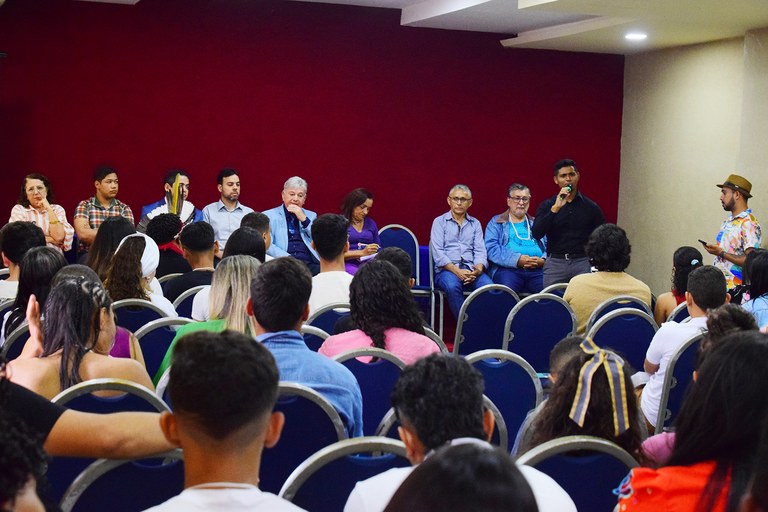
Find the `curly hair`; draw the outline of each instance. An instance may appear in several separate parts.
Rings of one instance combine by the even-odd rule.
[[[54,191],[47,177],[38,173],[32,173],[25,176],[21,188],[20,194],[17,203],[26,208],[30,206],[30,204],[26,190],[27,181],[31,179],[36,179],[42,182],[46,189],[46,198],[50,204],[54,204]]]
[[[149,221],[146,228],[146,234],[151,238],[159,245],[167,244],[173,241],[179,234],[183,227],[183,223],[178,215],[170,213],[165,213],[156,216]]]
[[[590,236],[585,247],[585,251],[591,262],[599,271],[618,272],[622,272],[629,266],[630,258],[631,246],[627,237],[625,230],[614,224],[603,224],[595,229]]]
[[[3,411],[0,415],[0,506],[4,510],[14,510],[13,505],[18,494],[32,477],[38,479],[45,473],[47,458],[42,448],[42,440],[37,438],[27,429],[25,424],[10,414]],[[7,385],[3,381],[3,386]]]
[[[373,194],[368,190],[364,188],[357,188],[348,193],[343,200],[340,206],[341,215],[343,215],[346,219],[351,221],[353,212],[355,208],[364,204],[369,199],[373,199]]]
[[[42,357],[47,357],[62,349],[59,375],[61,390],[66,389],[80,382],[79,368],[83,358],[87,352],[93,349],[101,331],[101,309],[111,310],[111,299],[100,283],[84,276],[68,277],[58,281],[51,291],[44,309],[44,318],[55,319],[59,321],[46,321],[43,325],[44,337]]]
[[[93,242],[89,249],[86,265],[95,271],[102,281],[106,280],[107,271],[114,253],[120,242],[125,236],[135,233],[136,230],[132,222],[121,216],[116,216],[105,219],[99,227]]]
[[[583,365],[594,356],[583,352],[581,355],[573,356],[565,365],[552,389],[551,395],[540,412],[535,418],[531,427],[533,432],[531,448],[551,440],[570,435],[587,435],[599,437],[614,442],[632,455],[637,457],[640,453],[641,438],[640,431],[640,416],[629,372],[625,364],[624,378],[630,428],[616,437],[612,423],[613,409],[609,382],[605,371],[601,366],[593,376],[590,399],[583,426],[579,426],[569,415],[579,385],[579,375]]]
[[[115,253],[108,268],[104,285],[114,301],[131,298],[149,300],[149,296],[143,285],[141,259],[146,243],[143,237],[127,238],[119,251]]]
[[[699,250],[690,246],[684,246],[677,249],[673,256],[673,260],[674,270],[672,278],[672,290],[678,295],[683,295],[687,290],[688,277],[692,270],[703,265],[703,256]]]
[[[351,316],[355,325],[371,338],[375,347],[385,349],[385,330],[394,327],[399,327],[420,334],[424,334],[422,319],[419,309],[400,273],[396,267],[389,262],[374,260],[360,267],[350,285],[350,298]]]

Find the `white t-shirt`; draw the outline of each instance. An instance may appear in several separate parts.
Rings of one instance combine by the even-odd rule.
[[[345,505],[344,512],[382,512],[404,480],[410,475],[415,467],[404,467],[391,469],[368,479],[358,482],[352,491]],[[538,508],[540,512],[577,512],[577,508],[570,497],[555,480],[535,468],[518,464],[517,466],[532,489]]]
[[[210,285],[202,289],[194,296],[193,301],[191,315],[191,319],[198,321],[206,321],[210,320],[209,300],[210,290]]]
[[[653,338],[646,353],[646,359],[651,363],[659,366],[657,372],[651,375],[641,395],[641,409],[646,418],[652,425],[656,425],[666,371],[670,360],[682,344],[690,338],[706,330],[706,316],[692,318],[686,323],[667,322],[663,323]]]
[[[148,294],[150,302],[157,306],[162,310],[163,310],[168,317],[179,317],[172,303],[166,298],[162,295],[159,295],[153,292]]]
[[[0,300],[5,299],[15,299],[17,294],[19,281],[9,281],[6,279],[4,280],[0,280]]]
[[[273,494],[261,491],[257,487],[249,485],[229,483],[211,483],[186,489],[179,495],[157,506],[150,508],[145,512],[193,512],[198,511],[217,512],[242,512],[258,510],[274,512],[299,512],[304,510]]]
[[[349,303],[349,287],[352,280],[353,276],[344,271],[332,271],[328,272],[321,272],[312,278],[312,291],[309,300],[309,314],[311,315],[323,306],[335,303]]]

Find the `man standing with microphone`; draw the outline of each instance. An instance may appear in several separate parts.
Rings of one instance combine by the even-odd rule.
[[[580,193],[578,189],[579,172],[574,161],[570,159],[561,159],[554,166],[554,182],[560,189],[558,194],[544,201],[538,208],[532,230],[533,236],[538,239],[547,238],[548,256],[543,268],[544,274],[543,283],[545,287],[555,283],[567,283],[573,276],[590,272],[590,264],[584,248],[588,238],[594,229],[605,222],[602,211],[596,203]]]

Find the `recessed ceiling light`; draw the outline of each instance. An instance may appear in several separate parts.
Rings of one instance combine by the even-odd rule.
[[[643,33],[629,33],[625,35],[625,39],[633,41],[637,41],[644,40],[647,38],[647,34]]]

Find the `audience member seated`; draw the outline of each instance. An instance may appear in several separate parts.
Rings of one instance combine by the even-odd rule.
[[[252,228],[244,226],[242,226],[233,232],[229,239],[228,244],[224,251],[224,258],[237,255],[249,256],[255,258],[259,263],[263,263],[265,259],[265,247],[264,240],[259,232]],[[192,319],[199,321],[206,321],[210,319],[209,298],[211,287],[207,286],[194,295],[191,315]]]
[[[314,221],[311,229],[313,239],[311,243],[320,258],[320,272],[312,278],[312,292],[309,299],[310,316],[324,306],[335,303],[349,303],[349,290],[352,277],[345,269],[344,256],[349,247],[348,238],[348,221],[340,215],[334,214],[323,214]]]
[[[404,369],[391,395],[391,401],[401,425],[398,429],[399,435],[406,447],[406,454],[410,462],[415,466],[432,457],[440,447],[471,444],[490,449],[489,440],[494,429],[494,418],[491,411],[484,409],[483,396],[484,384],[482,375],[462,358],[445,354],[433,354]],[[381,512],[407,477],[415,470],[411,467],[392,469],[357,483],[344,508],[344,512]],[[518,466],[533,493],[539,512],[568,512],[577,510],[574,503],[561,487],[548,476],[531,467]],[[475,478],[474,485],[481,485]]]
[[[268,251],[271,245],[272,241],[269,217],[263,213],[259,212],[251,212],[244,216],[241,222],[241,227],[249,227],[258,231],[261,235],[264,241],[265,247],[265,251]],[[265,262],[274,258],[268,254],[265,254]]]
[[[649,433],[653,433],[656,424],[666,371],[670,360],[682,344],[693,336],[705,330],[708,310],[721,306],[730,299],[726,291],[726,282],[722,271],[712,266],[703,266],[691,272],[688,279],[686,299],[690,320],[683,323],[667,322],[662,325],[654,336],[647,351],[644,366],[645,371],[651,375],[641,395],[641,407],[649,427]]]
[[[430,243],[434,266],[434,281],[436,288],[443,291],[447,297],[448,304],[455,318],[457,318],[464,300],[464,293],[493,283],[490,277],[484,273],[487,263],[487,257],[483,234],[482,226],[478,220],[467,213],[468,208],[472,205],[472,192],[466,185],[457,184],[450,189],[447,201],[450,211],[434,219],[431,230]]]
[[[212,226],[218,245],[217,257],[221,257],[230,234],[240,226],[242,218],[253,210],[239,202],[240,190],[240,179],[235,169],[227,168],[219,172],[217,176],[217,187],[220,194],[220,200],[206,206],[203,210],[203,220]]]
[[[310,387],[328,399],[340,415],[351,437],[362,435],[362,398],[360,388],[353,374],[341,364],[311,350],[307,347],[299,330],[309,315],[308,302],[312,285],[311,273],[303,263],[294,258],[277,258],[260,266],[251,282],[251,295],[246,309],[255,319],[256,339],[268,348],[276,359],[282,381],[294,382]]]
[[[490,273],[495,283],[507,286],[517,293],[539,293],[543,288],[543,268],[546,249],[544,241],[533,237],[531,230],[534,218],[527,214],[531,199],[531,194],[528,187],[519,183],[514,183],[508,188],[507,201],[508,210],[493,217],[488,223],[485,234],[485,241],[490,267]]]
[[[96,169],[93,178],[96,191],[94,196],[77,204],[74,216],[73,223],[78,238],[80,261],[85,261],[86,257],[84,253],[88,251],[96,236],[99,227],[108,217],[119,216],[125,217],[133,226],[135,222],[131,208],[115,198],[118,192],[118,178],[115,169],[108,167],[101,167]]]
[[[260,491],[258,485],[262,450],[275,445],[278,441],[285,419],[281,412],[273,412],[278,392],[278,371],[274,359],[268,350],[245,335],[231,331],[220,333],[199,332],[185,336],[176,347],[168,388],[170,399],[173,404],[173,413],[162,413],[161,426],[167,439],[184,451],[185,490],[179,495],[148,510],[152,512],[191,511],[198,510],[227,512],[244,510],[297,511],[303,510],[272,494]]]
[[[439,347],[429,338],[424,335],[423,321],[418,307],[398,270],[389,262],[376,260],[363,265],[354,276],[350,288],[350,301],[352,322],[358,329],[328,337],[319,349],[319,353],[331,357],[353,349],[373,347],[384,349],[394,354],[408,365],[423,357],[439,351]],[[370,358],[361,359],[369,362]],[[321,216],[315,224],[320,222]]]
[[[159,249],[159,262],[155,277],[159,278],[169,274],[184,273],[191,271],[192,269],[190,265],[184,257],[182,249],[178,240],[178,236],[183,226],[181,219],[175,214],[164,213],[154,216],[149,222],[146,228],[146,234],[155,241]]]
[[[603,224],[594,230],[588,240],[585,250],[591,264],[596,267],[597,272],[578,275],[571,278],[563,296],[564,300],[569,303],[576,316],[578,325],[577,330],[578,334],[585,334],[585,327],[590,316],[597,306],[607,300],[620,295],[629,295],[640,299],[650,307],[651,301],[651,292],[649,286],[624,272],[630,262],[631,247],[625,231],[615,224]]]
[[[50,293],[44,309],[45,322],[42,335],[37,331],[39,323],[39,306],[30,298],[32,315],[27,315],[30,326],[30,337],[21,356],[9,364],[11,380],[47,398],[51,399],[63,390],[83,381],[98,378],[123,378],[154,389],[146,370],[136,360],[112,358],[107,355],[115,337],[115,326],[110,297],[99,282],[81,277],[67,278],[55,283]]]
[[[89,249],[86,262],[87,266],[94,270],[102,282],[106,280],[107,271],[117,248],[121,241],[127,236],[131,234],[136,233],[136,229],[130,221],[124,217],[118,216],[108,218],[102,222],[98,229],[94,240]]]
[[[700,367],[709,352],[716,346],[728,335],[740,331],[759,330],[753,316],[738,305],[730,303],[708,310],[706,325],[707,331],[699,346],[696,367]],[[662,432],[650,437],[643,442],[642,447],[645,465],[652,467],[658,467],[665,464],[671,454],[674,444],[675,434],[671,432]],[[694,382],[697,378],[697,372],[695,369],[692,376]]]
[[[159,250],[156,243],[146,235],[139,233],[135,233],[125,237],[119,244],[110,264],[104,284],[113,300],[134,299],[148,300],[161,309],[168,317],[176,317],[177,313],[171,302],[151,286],[159,260]]]
[[[685,294],[687,290],[687,285],[688,277],[691,271],[703,265],[703,259],[702,255],[698,249],[688,246],[684,246],[677,249],[673,256],[672,279],[672,286],[670,291],[660,294],[657,299],[654,312],[654,319],[659,326],[664,323],[672,312],[677,306],[685,301]]]
[[[9,274],[7,278],[0,281],[0,299],[12,299],[16,297],[19,284],[20,270],[20,264],[27,251],[34,247],[41,247],[46,245],[44,232],[32,222],[17,221],[6,224],[0,231],[0,249],[2,253],[3,265],[9,269]]]
[[[179,327],[173,340],[154,378],[156,384],[171,363],[174,346],[182,336],[195,331],[201,331],[220,332],[224,330],[231,330],[252,336],[256,335],[253,319],[246,311],[246,307],[250,294],[250,283],[260,263],[254,258],[244,255],[237,255],[224,258],[217,267],[214,273],[210,291],[210,308],[207,313],[211,320],[187,324]]]
[[[47,244],[61,251],[69,251],[72,246],[74,234],[74,227],[68,223],[64,208],[57,204],[52,204],[54,197],[53,189],[46,177],[35,173],[25,176],[17,205],[12,208],[9,222],[22,221],[32,222],[41,228],[44,233]]]
[[[518,453],[524,453],[534,447],[554,439],[572,435],[587,435],[608,439],[637,458],[644,431],[641,424],[642,420],[633,390],[629,366],[615,353],[599,348],[588,338],[580,346],[583,352],[579,355],[571,357],[559,374],[545,405],[533,421],[531,427],[533,431],[530,446],[521,446]],[[596,365],[596,369],[590,375],[586,371]]]
[[[206,222],[196,222],[185,227],[178,236],[181,244],[183,255],[189,264],[192,270],[172,279],[164,283],[164,295],[168,300],[173,301],[185,291],[196,286],[205,285],[210,285],[213,276],[215,255],[219,252],[218,243],[215,238],[213,228]]]
[[[281,197],[284,204],[263,212],[269,217],[272,240],[268,253],[273,257],[292,256],[304,262],[310,269],[312,275],[316,275],[320,270],[319,258],[312,245],[312,237],[311,224],[318,215],[314,212],[304,208],[307,194],[307,182],[298,176],[294,176],[285,181]]]
[[[749,273],[749,293],[750,299],[742,305],[744,309],[751,313],[755,318],[759,327],[762,328],[768,326],[768,251],[761,249],[752,251],[756,255],[750,260]]]
[[[574,357],[580,357],[583,353],[581,346],[585,338],[580,336],[569,336],[557,342],[550,352],[549,363],[550,371],[548,377],[550,386],[555,385],[566,364]],[[519,429],[511,453],[514,457],[520,455],[531,448],[531,438],[533,434],[532,425],[534,421],[544,408],[546,404],[548,396],[545,396],[544,400],[534,409],[529,412]]]
[[[537,504],[530,486],[519,468],[508,454],[502,450],[471,444],[443,447],[412,471],[405,480],[384,510],[388,512],[433,511],[474,512],[480,510],[484,512],[539,512]]]
[[[765,371],[768,366],[768,335],[751,331],[728,335],[706,357],[675,422],[675,444],[668,462],[660,469],[634,468],[619,488],[619,510],[628,512],[643,511],[673,510],[682,512],[703,510],[716,512],[736,510],[740,500],[747,488],[756,460],[756,450],[768,412]]]
[[[375,222],[369,216],[373,203],[373,194],[365,188],[357,188],[350,192],[344,199],[341,205],[341,213],[349,221],[349,248],[344,255],[346,271],[353,276],[360,265],[371,258],[379,251],[380,245],[379,230]]]
[[[140,220],[137,230],[141,232],[146,232],[149,222],[159,215],[168,214],[173,214],[179,217],[185,225],[204,220],[202,212],[193,205],[188,199],[190,184],[189,176],[184,170],[174,169],[165,174],[164,181],[165,197],[157,202],[142,207]]]
[[[0,510],[7,511],[30,512],[41,512],[46,510],[36,491],[38,480],[44,478],[47,467],[47,459],[41,445],[40,439],[17,417],[2,410],[0,414]]]
[[[67,264],[61,252],[49,246],[44,247],[33,247],[26,253],[20,265],[21,269],[19,277],[19,288],[12,309],[4,315],[2,329],[0,333],[0,346],[3,345],[9,334],[26,322],[26,313],[29,299],[33,294],[41,308],[43,308],[49,294],[53,277]]]

